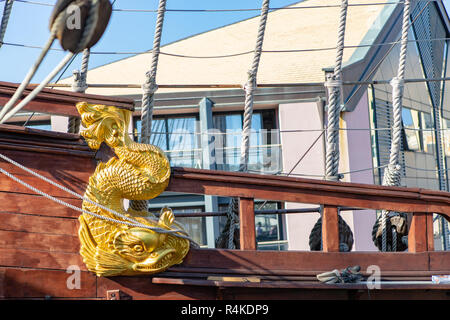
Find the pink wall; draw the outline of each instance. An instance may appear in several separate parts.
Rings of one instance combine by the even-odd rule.
[[[281,136],[283,167],[283,172],[289,172],[321,133],[323,127],[322,120],[322,107],[318,108],[318,103],[314,102],[300,103],[284,104],[279,106],[279,116],[280,130],[318,130],[310,132],[281,132]],[[286,222],[287,238],[289,246],[289,250],[309,250],[309,235],[311,230],[319,217],[319,213],[312,213],[308,214],[292,214],[286,215]],[[305,174],[318,175],[322,176],[324,173],[324,150],[323,137],[321,137],[301,162],[294,170],[291,174]],[[286,208],[318,207],[317,204],[286,203]],[[314,179],[321,179],[318,176]],[[315,178],[313,177],[304,177],[307,178]]]
[[[292,130],[317,130],[305,132],[281,132],[283,167],[283,172],[289,172],[321,133],[324,118],[321,103],[308,102],[302,103],[283,104],[279,106],[279,122],[281,131]],[[340,135],[340,149],[341,155],[340,172],[346,172],[354,170],[372,168],[372,157],[370,131],[366,130],[343,130]],[[375,212],[370,210],[354,212],[343,212],[342,216],[353,230],[355,242],[352,250],[365,251],[377,250],[371,240],[372,227],[375,221]],[[286,215],[286,222],[287,238],[289,245],[289,250],[309,250],[309,234],[319,216],[318,212],[309,214],[292,214]],[[291,174],[303,174],[318,175],[304,178],[321,179],[324,174],[325,158],[324,135],[318,141]],[[342,113],[341,126],[351,129],[370,128],[369,108],[367,95],[364,95],[358,103],[354,111]],[[344,181],[373,184],[373,172],[369,170],[344,175]],[[317,204],[286,203],[286,208],[316,207]]]
[[[340,172],[344,172],[373,168],[370,130],[346,130],[342,136],[346,139],[340,143],[346,147],[341,152],[341,158],[345,158],[346,167]],[[372,228],[376,218],[375,210],[365,210],[352,213],[353,219],[353,224],[352,228],[354,233],[355,242],[353,250],[364,251],[368,251],[377,250],[372,241]],[[370,129],[370,121],[368,99],[367,93],[362,96],[355,109],[351,112],[344,112],[343,115],[344,122],[347,129]],[[343,181],[372,184],[374,183],[373,174],[373,170],[362,171],[346,174]]]

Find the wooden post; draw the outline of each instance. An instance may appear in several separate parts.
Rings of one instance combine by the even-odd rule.
[[[411,225],[409,230],[408,239],[408,251],[414,253],[419,252],[423,252],[427,251],[428,247],[427,242],[428,244],[427,229],[427,213],[414,213],[412,218]]]
[[[322,246],[324,252],[339,252],[339,239],[338,216],[338,208],[335,206],[329,206],[325,205],[323,210],[322,219]]]
[[[255,224],[254,207],[254,198],[239,198],[239,204],[240,234],[240,250],[256,250]]]
[[[427,213],[429,214],[426,214],[427,235],[427,251],[434,251],[434,238],[433,219],[433,214],[431,213]]]

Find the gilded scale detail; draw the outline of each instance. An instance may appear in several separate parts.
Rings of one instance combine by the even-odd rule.
[[[145,225],[171,230],[172,228],[183,230],[182,226],[175,222],[172,210],[166,207],[162,209],[159,219],[147,211],[124,210],[123,199],[138,200],[153,199],[163,192],[169,183],[170,173],[170,165],[167,157],[161,149],[153,145],[134,142],[128,135],[128,128],[131,112],[111,106],[93,105],[81,102],[76,105],[85,128],[81,133],[91,149],[98,150],[103,141],[114,151],[117,157],[113,157],[106,163],[100,162],[90,180],[84,196],[89,199],[124,215],[132,218]],[[80,253],[88,269],[100,276],[150,274],[164,271],[172,265],[181,263],[189,250],[189,241],[172,234],[160,233],[144,228],[134,227],[108,221],[83,213],[79,218],[80,223],[79,236],[81,244]],[[111,213],[84,200],[83,205],[84,210],[107,217],[122,220]]]

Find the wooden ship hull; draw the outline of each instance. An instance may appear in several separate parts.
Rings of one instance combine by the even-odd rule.
[[[58,204],[33,192],[4,175],[0,176],[0,299],[257,299],[449,299],[450,284],[431,284],[431,276],[450,274],[450,253],[433,251],[432,213],[438,213],[450,219],[450,193],[437,191],[272,176],[182,168],[172,168],[172,175],[167,191],[194,193],[240,198],[240,250],[216,249],[191,249],[182,264],[170,268],[165,272],[149,276],[136,276],[98,277],[87,270],[79,253],[78,220],[79,212]],[[94,171],[98,160],[104,156],[103,151],[93,152],[79,135],[43,131],[8,125],[0,125],[0,149],[2,154],[46,177],[80,194],[84,193],[89,177]],[[323,205],[323,252],[289,251],[256,251],[254,215],[254,198]],[[339,252],[337,215],[339,207],[382,209],[413,213],[409,234],[409,252],[390,253],[370,252]],[[32,110],[75,116],[75,102],[83,100],[132,108],[134,102],[101,97],[45,89],[28,107]],[[368,267],[374,265],[380,267],[382,284],[379,289],[370,289],[364,283],[326,284],[318,282],[316,275],[320,273],[360,264],[363,274],[369,276]],[[0,167],[52,196],[81,208],[81,200],[39,179],[11,164],[0,159]],[[14,90],[4,83],[0,92],[0,100],[6,100]],[[80,278],[79,285],[70,282],[78,267]]]

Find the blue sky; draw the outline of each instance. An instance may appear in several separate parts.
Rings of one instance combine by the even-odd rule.
[[[138,52],[148,50],[152,48],[154,30],[156,17],[156,13],[124,12],[113,12],[107,29],[101,40],[93,47],[92,51]],[[193,13],[166,12],[162,38],[162,45],[205,31],[259,15],[259,11],[248,11],[246,12]],[[37,46],[42,46],[46,41],[49,35],[48,22],[52,7],[15,1],[4,42]],[[40,49],[34,49],[4,45],[0,49],[0,81],[21,82],[29,68],[39,54]],[[235,9],[260,8],[261,0],[209,0],[167,0],[167,9]],[[118,9],[137,9],[152,10],[157,9],[158,0],[116,0],[114,7]],[[66,53],[51,50],[32,82],[35,83],[43,79]],[[90,68],[126,57],[126,55],[91,55]],[[293,0],[271,0],[271,7],[281,7],[297,2]],[[70,76],[73,70],[80,67],[80,57],[78,57],[67,70],[65,77]],[[35,2],[50,4],[55,4],[56,0],[35,0]],[[0,4],[0,13],[3,12],[4,3],[3,0]],[[149,57],[149,66],[143,66],[143,72],[151,66]],[[54,48],[60,48],[59,43],[55,41]]]
[[[148,50],[152,47],[156,13],[124,12],[115,11],[112,16],[108,28],[99,43],[93,47],[92,51],[107,51],[138,52]],[[245,11],[244,12],[192,13],[167,12],[163,31],[162,44],[169,43],[196,34],[258,15],[258,11]],[[4,42],[37,46],[42,46],[46,41],[49,35],[48,22],[52,7],[15,1]],[[0,49],[0,81],[21,82],[27,71],[38,55],[41,50],[10,46],[5,44]],[[235,9],[260,8],[262,0],[188,0],[167,0],[167,9]],[[116,0],[114,7],[118,9],[136,9],[153,10],[157,8],[158,0]],[[66,53],[56,51],[51,51],[38,72],[32,81],[35,83],[43,79]],[[90,68],[98,66],[126,57],[126,55],[91,55]],[[298,1],[292,0],[271,0],[270,6],[274,8],[288,5]],[[80,56],[67,69],[64,77],[70,76],[73,70],[80,67]],[[36,2],[53,5],[57,0],[33,0]],[[0,14],[3,10],[4,2],[0,0]],[[150,59],[149,66],[143,66],[143,73],[150,67]],[[59,43],[55,41],[54,48],[60,48]],[[444,0],[444,4],[450,5],[450,0]]]

